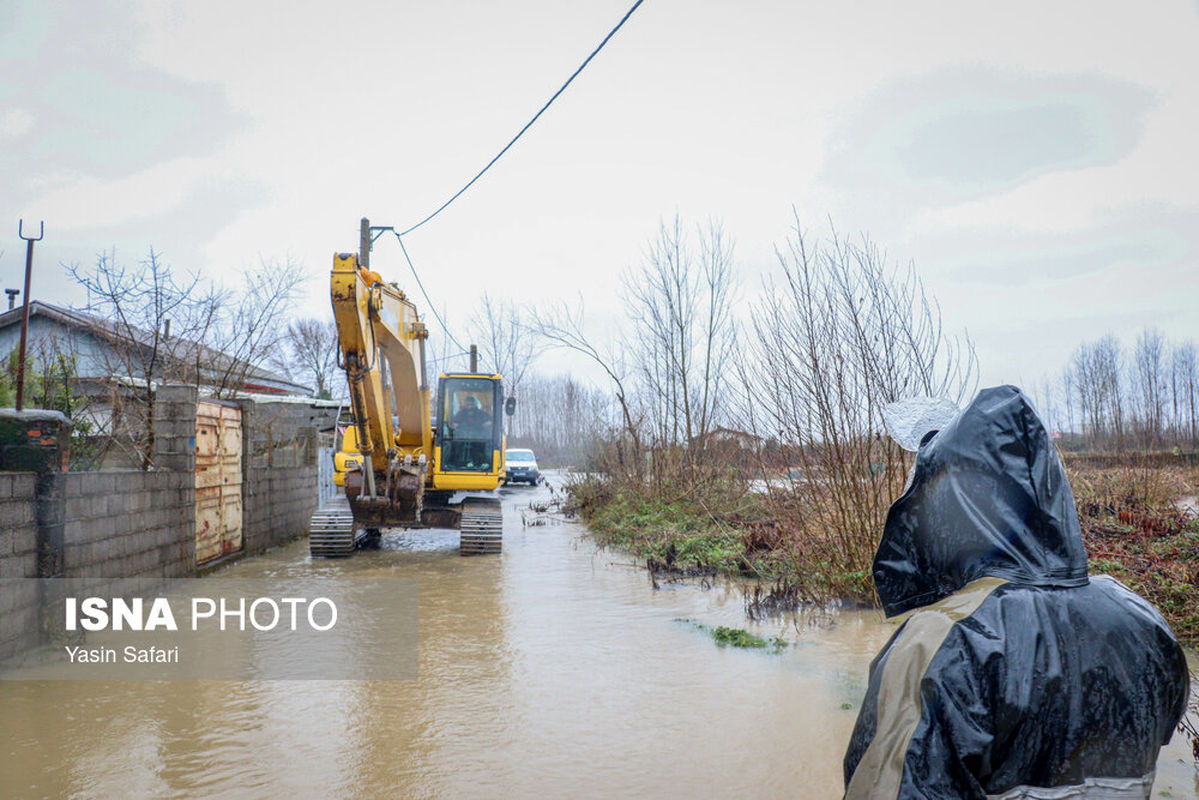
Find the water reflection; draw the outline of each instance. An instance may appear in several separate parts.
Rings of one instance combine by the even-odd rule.
[[[0,797],[334,797],[761,797],[837,798],[841,793],[841,758],[861,700],[869,661],[895,629],[875,611],[841,611],[830,622],[789,616],[747,624],[740,590],[722,583],[711,588],[665,583],[654,591],[644,571],[617,552],[597,551],[571,526],[523,528],[514,509],[545,490],[508,489],[504,556],[461,558],[454,533],[385,534],[381,549],[340,561],[309,561],[304,541],[231,567],[223,577],[269,577],[295,582],[322,575],[416,578],[420,587],[420,677],[413,681],[296,682],[0,682]],[[1155,796],[1199,798],[1199,785],[1180,736],[1161,758]],[[795,644],[776,654],[716,647],[710,636],[685,619],[783,637]]]

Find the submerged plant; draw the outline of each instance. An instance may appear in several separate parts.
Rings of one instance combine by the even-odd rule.
[[[722,626],[710,627],[690,619],[678,618],[674,621],[689,623],[698,629],[709,633],[717,645],[723,647],[728,646],[749,649],[767,649],[776,654],[791,645],[788,641],[780,637],[764,638],[751,633],[745,629]]]

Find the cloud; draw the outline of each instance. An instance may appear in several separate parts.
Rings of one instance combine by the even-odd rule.
[[[0,138],[14,138],[22,136],[30,131],[34,126],[35,118],[30,112],[22,108],[11,108],[0,111]]]
[[[230,107],[220,86],[185,80],[138,64],[135,55],[140,29],[129,7],[88,4],[73,7],[70,13],[53,13],[53,7],[21,2],[6,10],[3,21],[12,25],[0,40],[0,104],[9,109],[0,120],[0,134],[9,136],[0,152],[0,174],[10,200],[23,200],[36,192],[46,173],[77,174],[95,179],[113,178],[146,169],[156,163],[184,156],[197,157],[215,153],[249,121]],[[36,125],[36,136],[21,136]]]
[[[1067,76],[1002,71],[979,67],[954,67],[894,82],[872,94],[849,113],[832,139],[836,146],[821,175],[829,185],[845,193],[877,193],[882,201],[901,202],[906,208],[944,205],[1002,192],[1050,173],[1114,164],[1133,151],[1142,133],[1145,117],[1155,100],[1150,90],[1095,74]]]
[[[1182,260],[1199,251],[1199,243],[1192,232],[1199,223],[1199,213],[1173,213],[1163,208],[1155,218],[1127,211],[1122,215],[1105,215],[1109,225],[1080,232],[1037,233],[1015,232],[1008,229],[969,229],[943,235],[945,254],[952,253],[951,262],[941,273],[965,284],[980,286],[1010,285],[1015,282],[1059,282],[1092,277],[1114,267],[1129,267],[1150,270]]]
[[[1199,272],[1193,268],[1199,249],[1199,207],[1179,208],[1156,204],[1139,204],[1098,212],[1092,226],[1080,230],[1032,231],[1000,227],[973,227],[924,233],[914,244],[916,262],[929,290],[943,306],[947,329],[969,328],[977,344],[986,383],[1023,379],[1058,372],[1078,343],[1111,332],[1128,340],[1146,326],[1157,326],[1169,337],[1182,340],[1196,337],[1193,297],[1199,296]]]

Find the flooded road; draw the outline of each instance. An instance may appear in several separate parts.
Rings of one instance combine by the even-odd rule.
[[[424,798],[841,797],[841,758],[861,700],[869,661],[896,628],[877,612],[841,612],[831,619],[781,619],[758,625],[746,622],[740,593],[732,587],[666,583],[655,591],[642,569],[617,552],[597,551],[574,524],[523,528],[518,508],[548,494],[544,488],[504,490],[506,524],[503,557],[459,557],[454,532],[388,533],[380,551],[356,553],[350,560],[310,562],[304,540],[221,571],[221,577],[276,578],[302,592],[305,580],[326,576],[415,578],[419,583],[420,677],[409,681],[0,681],[0,797]],[[1178,735],[1159,761],[1154,797],[1199,798],[1199,781]],[[710,635],[687,621],[742,628],[795,643],[779,653],[716,647]]]

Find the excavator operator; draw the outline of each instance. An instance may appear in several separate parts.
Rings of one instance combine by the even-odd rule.
[[[460,438],[490,438],[491,415],[479,407],[478,402],[474,396],[468,394],[463,398],[461,407],[458,412],[454,415],[453,422],[458,429],[457,434]]]

